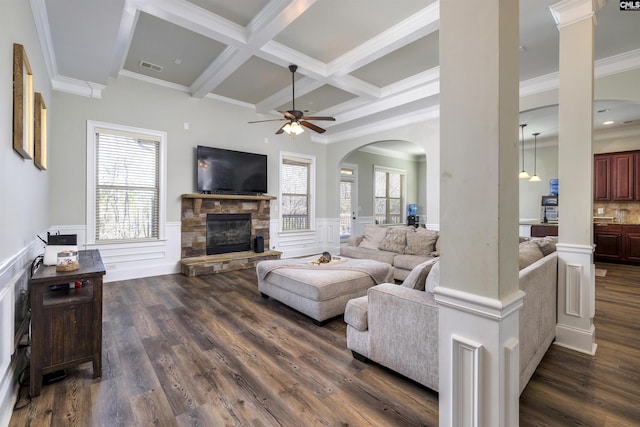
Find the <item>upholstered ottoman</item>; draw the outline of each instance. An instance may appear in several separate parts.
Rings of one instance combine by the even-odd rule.
[[[377,284],[393,281],[393,269],[389,264],[372,260],[343,258],[338,262],[316,265],[310,261],[319,259],[317,256],[305,259],[270,260],[260,262],[256,267],[258,279],[258,288],[264,298],[270,297],[312,318],[316,324],[321,325],[326,323],[332,318],[344,313],[346,303],[351,299],[366,295],[369,288]]]

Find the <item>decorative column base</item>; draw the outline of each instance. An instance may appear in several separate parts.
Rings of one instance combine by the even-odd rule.
[[[440,407],[439,424],[443,426],[512,426],[519,424],[519,311],[523,304],[524,292],[517,291],[504,300],[497,300],[444,287],[437,287],[435,291],[435,297],[439,304],[439,391]]]
[[[558,260],[558,322],[556,328],[556,337],[555,344],[587,354],[594,355],[597,348],[595,341],[595,327],[592,322],[595,312],[595,266],[593,262],[593,246],[566,244],[557,244]]]

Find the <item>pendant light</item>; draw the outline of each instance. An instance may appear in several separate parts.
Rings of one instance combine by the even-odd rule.
[[[540,182],[541,180],[539,176],[537,174],[537,136],[541,133],[537,132],[532,134],[534,137],[534,175],[532,176],[531,177],[529,181],[532,182]]]
[[[522,155],[522,171],[518,174],[519,179],[529,179],[530,175],[525,171],[524,162],[524,127],[528,125],[526,124],[520,124],[521,130],[521,135]]]

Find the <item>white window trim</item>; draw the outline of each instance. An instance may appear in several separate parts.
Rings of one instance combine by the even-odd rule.
[[[279,165],[278,169],[279,173],[279,186],[278,190],[279,194],[279,200],[282,201],[283,197],[282,166],[284,158],[297,158],[309,161],[311,166],[310,171],[310,195],[311,199],[309,217],[309,229],[301,230],[283,230],[282,228],[283,222],[281,205],[278,209],[279,231],[281,233],[297,233],[315,231],[316,227],[316,157],[313,155],[309,155],[291,152],[281,151],[279,159]]]
[[[111,241],[107,242],[100,242],[96,243],[95,235],[96,221],[96,148],[96,129],[101,128],[153,136],[160,140],[159,155],[159,206],[158,241],[162,241],[166,240],[166,162],[167,134],[166,132],[95,121],[87,120],[87,178],[86,195],[87,209],[86,213],[87,219],[87,225],[86,242],[88,245],[117,244],[139,244],[139,241],[115,242]]]
[[[373,213],[373,217],[375,218],[375,202],[376,198],[375,179],[375,172],[389,172],[402,174],[404,177],[404,184],[402,187],[402,199],[403,203],[401,203],[401,218],[406,218],[407,188],[407,175],[406,170],[402,169],[384,166],[374,164],[372,175],[373,189],[372,209]],[[389,224],[383,224],[386,225],[391,225]]]

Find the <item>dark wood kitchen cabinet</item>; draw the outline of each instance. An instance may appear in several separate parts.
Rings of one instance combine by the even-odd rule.
[[[98,250],[79,251],[79,269],[67,272],[56,272],[56,266],[41,266],[30,280],[31,319],[32,349],[30,371],[30,395],[34,397],[40,395],[43,375],[61,370],[85,362],[93,362],[93,378],[101,377],[102,329],[102,282],[105,269]],[[71,288],[69,283],[78,283],[82,286]]]
[[[624,248],[624,252],[625,260],[633,262],[640,262],[640,225],[623,225]]]
[[[612,154],[612,176],[611,180],[612,186],[612,200],[617,201],[634,201],[636,191],[634,169],[635,171],[635,162],[634,157],[637,155],[632,152],[627,153]]]
[[[594,226],[594,238],[595,250],[594,255],[596,259],[603,261],[617,261],[622,260],[623,254],[623,244],[622,225],[598,224]]]
[[[594,201],[633,201],[640,200],[640,151],[629,151],[594,155]]]
[[[640,263],[640,225],[612,224],[596,224],[594,227],[594,240],[595,248],[594,257],[596,261],[608,261],[625,262],[635,264]]]
[[[594,201],[610,201],[612,197],[611,194],[612,159],[610,154],[596,154],[594,157]]]

